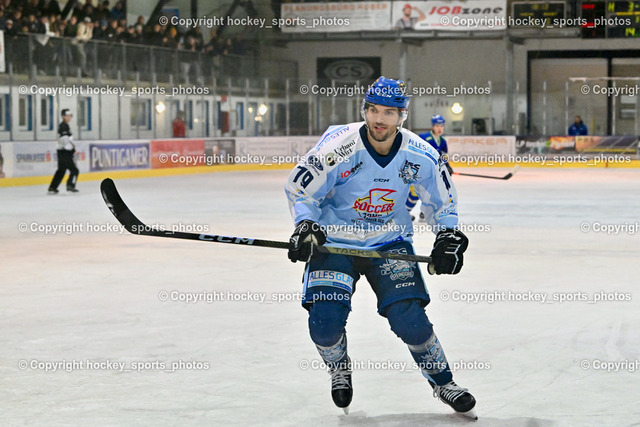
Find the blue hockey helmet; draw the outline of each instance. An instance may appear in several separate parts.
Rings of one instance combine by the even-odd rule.
[[[406,84],[401,80],[389,79],[381,75],[368,89],[364,99],[366,103],[376,104],[391,107],[396,107],[400,109],[407,109],[409,102],[409,98],[406,94]]]
[[[407,89],[404,81],[391,79],[381,76],[369,87],[362,102],[361,115],[366,120],[365,112],[369,104],[374,104],[398,108],[400,111],[400,117],[402,122],[407,119],[408,112],[409,98],[406,93]]]
[[[445,124],[445,120],[442,115],[437,114],[432,116],[431,121],[432,125],[439,124]]]

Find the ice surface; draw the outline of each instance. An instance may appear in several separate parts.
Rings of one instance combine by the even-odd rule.
[[[289,263],[283,250],[184,241],[106,232],[86,232],[87,226],[117,225],[100,196],[97,182],[79,183],[81,194],[46,196],[46,187],[0,188],[0,425],[346,425],[369,426],[458,425],[469,424],[431,396],[431,389],[411,364],[410,353],[375,310],[375,298],[364,279],[359,283],[347,329],[351,359],[361,362],[407,364],[406,370],[363,368],[354,372],[355,396],[348,417],[330,401],[328,375],[321,369],[302,369],[301,365],[320,361],[308,336],[306,314],[297,301],[274,302],[274,293],[295,300],[300,288],[302,265]],[[636,224],[640,221],[640,170],[523,169],[508,182],[456,176],[462,222],[490,227],[490,231],[467,232],[471,242],[461,275],[426,277],[433,300],[427,311],[450,361],[475,363],[489,369],[459,369],[453,377],[477,397],[478,426],[619,426],[640,424],[638,371],[627,368],[617,372],[593,369],[594,363],[640,361],[639,235],[581,232],[581,223]],[[147,224],[207,226],[210,233],[287,241],[292,229],[283,189],[287,171],[225,173],[117,181],[118,189],[134,213]],[[530,292],[552,298],[555,293],[584,292],[591,301],[597,291],[626,293],[631,301],[590,303],[586,301],[548,302],[503,301],[470,303],[443,299],[463,292],[478,295]],[[266,301],[224,301],[188,303],[170,299],[191,292],[224,298],[249,295]],[[30,229],[47,224],[82,225],[86,230],[52,235]],[[87,368],[86,361],[125,362],[125,372]],[[434,237],[429,232],[416,236],[416,253],[428,255]],[[45,372],[44,362],[84,362],[69,371]],[[179,361],[208,364],[208,369],[167,371]],[[477,169],[472,172],[501,175],[505,170]],[[136,361],[148,364],[140,373],[130,370]],[[161,291],[169,292],[169,301],[160,301]],[[583,370],[583,359],[593,366]],[[29,231],[18,231],[24,222]]]

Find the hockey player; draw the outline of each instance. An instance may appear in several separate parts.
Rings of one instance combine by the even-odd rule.
[[[430,132],[423,133],[418,135],[436,149],[441,156],[448,154],[448,148],[447,143],[443,136],[445,121],[442,115],[434,115],[431,119],[432,127]],[[453,170],[447,160],[445,164],[450,174],[453,174]]]
[[[63,179],[67,169],[70,171],[66,184],[67,192],[79,192],[76,188],[76,183],[79,172],[74,160],[75,146],[73,143],[73,139],[69,124],[72,118],[72,115],[69,109],[62,109],[62,115],[63,121],[59,124],[58,131],[57,149],[58,169],[54,175],[48,190],[48,194],[56,194],[60,191],[56,190]]]
[[[442,136],[444,129],[445,119],[440,115],[434,115],[431,119],[432,127],[431,131],[418,135],[437,150],[445,165],[451,176],[453,172],[446,156],[448,152],[448,149],[446,141]],[[411,211],[415,206],[419,198],[417,193],[412,185],[406,204],[407,211]],[[421,220],[424,220],[424,214],[420,213]]]
[[[333,402],[347,413],[353,392],[351,362],[347,350],[346,323],[351,307],[351,296],[360,277],[364,275],[377,297],[378,313],[387,319],[393,332],[406,343],[412,356],[433,389],[434,395],[458,412],[474,418],[475,399],[467,390],[456,385],[442,347],[425,312],[430,297],[416,262],[355,257],[348,255],[314,253],[312,244],[348,248],[414,254],[412,243],[413,229],[409,214],[404,205],[412,184],[423,202],[421,208],[429,222],[438,230],[431,255],[436,274],[457,274],[463,266],[463,255],[469,240],[458,228],[457,195],[447,170],[439,159],[438,153],[415,134],[402,128],[409,102],[404,82],[381,77],[368,89],[360,110],[365,122],[330,127],[315,146],[298,164],[289,176],[286,192],[296,228],[289,242],[289,259],[306,263],[303,281],[303,305],[309,314],[308,322],[311,338],[329,369],[332,385],[331,391]]]

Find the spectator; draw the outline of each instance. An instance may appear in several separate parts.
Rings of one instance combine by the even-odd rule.
[[[13,20],[9,19],[7,20],[6,21],[6,29],[4,32],[5,40],[11,39],[15,40],[16,39],[18,34],[18,30],[14,27],[14,24]]]
[[[85,45],[88,41],[92,39],[93,35],[93,24],[87,15],[82,23],[78,25],[78,29],[76,39],[77,44],[76,46],[79,58],[80,58],[80,65],[82,72],[86,75],[90,74],[87,68],[87,47]],[[89,49],[90,53],[93,50]]]
[[[54,15],[59,15],[61,14],[61,10],[59,5],[58,0],[44,0],[41,5],[39,10],[43,13],[42,14],[50,16],[50,17]]]
[[[32,14],[34,15],[34,16],[39,14],[40,10],[38,7],[38,0],[30,0],[27,2],[23,2],[26,3],[26,4],[22,10],[23,15],[28,16]]]
[[[163,46],[169,48],[175,49],[179,47],[179,42],[178,33],[175,27],[171,27],[167,32],[167,34],[163,39]]]
[[[110,21],[109,25],[105,31],[106,36],[105,40],[111,42],[117,42],[118,32],[117,30],[118,26],[118,22],[114,20]]]
[[[122,19],[126,19],[126,16],[124,8],[122,1],[118,1],[115,5],[113,9],[111,11],[111,19],[117,20],[118,21]]]
[[[136,31],[134,26],[129,26],[126,31],[123,35],[123,41],[128,44],[139,44],[139,43]]]
[[[6,19],[4,15],[4,9],[0,7],[0,31],[5,31],[6,29]]]
[[[185,33],[185,38],[192,37],[195,41],[198,50],[201,50],[204,45],[204,41],[202,33],[200,27],[194,27],[196,28],[192,28]]]
[[[40,22],[37,21],[35,16],[34,14],[30,14],[29,13],[27,22],[28,32],[31,33],[37,34],[41,33],[45,33],[43,28],[41,28]]]
[[[102,21],[100,21],[100,24],[95,26],[93,30],[93,39],[96,40],[106,41],[107,39],[108,24],[106,20]]]
[[[76,16],[72,16],[71,18],[66,25],[66,27],[64,31],[64,37],[76,38],[78,31],[78,27],[77,20]]]
[[[85,17],[89,16],[87,17],[93,18],[94,9],[93,0],[85,0],[85,3],[83,9],[82,7],[82,11]]]
[[[24,23],[23,22],[23,18],[22,11],[20,10],[16,10],[13,15],[13,20],[14,24],[19,32],[21,32]]]
[[[578,114],[575,118],[574,123],[570,126],[568,130],[568,134],[571,136],[577,136],[588,135],[588,130],[586,126],[579,115]]]
[[[186,126],[184,120],[184,111],[178,111],[177,116],[174,120],[172,124],[173,130],[173,138],[184,138],[186,135]]]
[[[158,24],[154,24],[153,29],[149,34],[148,40],[150,45],[157,46],[164,46],[164,40],[163,42],[164,37],[163,33],[161,31],[161,26]]]
[[[102,24],[103,20],[106,23],[109,19],[110,21],[111,16],[110,12],[108,8],[108,1],[106,2],[100,2],[94,11],[94,20],[99,22]]]

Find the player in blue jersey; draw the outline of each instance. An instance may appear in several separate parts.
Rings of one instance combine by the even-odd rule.
[[[289,259],[305,262],[303,306],[308,310],[310,335],[331,376],[333,402],[347,412],[353,393],[351,362],[347,351],[346,324],[356,283],[364,275],[377,297],[377,312],[387,319],[393,332],[408,345],[410,353],[433,389],[433,394],[458,412],[474,418],[475,399],[467,390],[456,385],[442,347],[425,312],[430,297],[417,263],[399,260],[385,260],[314,252],[311,244],[347,248],[370,249],[414,255],[412,243],[413,228],[410,216],[404,204],[412,184],[422,201],[421,210],[437,233],[431,254],[436,274],[457,274],[463,266],[463,255],[469,241],[458,228],[457,195],[449,174],[437,151],[413,133],[401,127],[408,114],[408,99],[403,81],[380,77],[367,91],[361,109],[364,122],[330,127],[311,151],[302,159],[289,176],[286,191],[292,216],[296,225],[289,243]]]
[[[434,115],[431,119],[432,127],[430,132],[420,134],[418,135],[438,151],[439,154],[445,163],[445,166],[451,175],[454,173],[448,161],[448,149],[446,140],[442,136],[444,129],[445,119],[440,115]],[[416,206],[419,197],[412,185],[406,203],[406,207],[409,212]],[[420,217],[424,220],[424,214],[421,213]]]
[[[423,133],[418,135],[436,149],[440,155],[448,155],[448,148],[446,140],[443,136],[445,123],[445,119],[440,115],[434,115],[431,119],[432,127],[430,132]],[[453,174],[453,170],[447,161],[446,166],[450,174]]]

